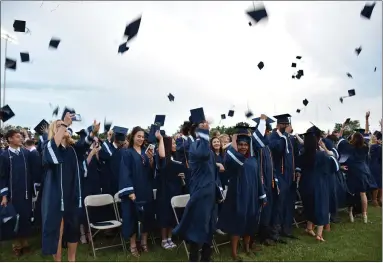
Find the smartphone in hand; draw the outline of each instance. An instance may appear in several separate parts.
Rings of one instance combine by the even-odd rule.
[[[74,114],[74,116],[72,116],[72,121],[80,121],[78,122],[82,121],[81,115],[79,114]]]

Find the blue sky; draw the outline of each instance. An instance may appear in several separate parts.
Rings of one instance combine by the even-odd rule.
[[[49,103],[74,107],[83,117],[84,121],[75,125],[75,129],[90,125],[94,118],[102,120],[106,117],[117,125],[131,128],[137,124],[146,127],[153,122],[155,114],[167,114],[165,129],[172,134],[189,115],[192,108],[204,107],[206,116],[214,120],[213,126],[218,124],[220,115],[227,112],[234,105],[235,117],[222,123],[228,126],[246,120],[244,114],[248,104],[257,116],[264,113],[270,116],[282,113],[289,113],[293,115],[292,121],[295,131],[304,132],[310,125],[309,120],[324,130],[332,128],[335,122],[341,122],[347,117],[363,120],[366,111],[371,109],[371,126],[376,129],[382,112],[382,3],[378,1],[370,21],[359,17],[365,2],[279,2],[273,1],[264,3],[269,14],[269,20],[249,28],[245,10],[253,8],[251,1],[219,2],[198,1],[194,2],[66,2],[31,2],[8,1],[1,3],[1,27],[17,37],[19,44],[8,44],[8,57],[20,60],[18,52],[29,51],[32,63],[18,63],[17,72],[7,71],[6,103],[11,105],[17,115],[9,123],[33,127],[43,118],[48,120],[52,117]],[[125,25],[142,13],[142,19],[138,37],[130,43],[130,50],[123,55],[117,54],[118,45],[122,42]],[[305,75],[298,81],[290,79],[293,71],[290,65],[298,54],[303,57],[298,67],[304,69]],[[26,20],[31,34],[13,33],[13,19]],[[58,49],[54,51],[47,49],[50,37],[59,37],[62,41]],[[347,94],[347,89],[355,89],[357,95],[340,104],[339,97]],[[295,111],[306,97],[311,102],[298,116]],[[4,43],[2,39],[1,44],[1,85],[3,85]],[[175,103],[169,103],[166,96],[170,91],[176,98]],[[354,49],[361,45],[363,49],[359,57],[355,56]],[[261,71],[256,67],[259,61],[265,62],[265,68]],[[354,78],[348,79],[345,72],[350,72]]]

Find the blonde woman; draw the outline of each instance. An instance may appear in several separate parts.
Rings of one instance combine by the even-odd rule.
[[[78,157],[84,155],[89,148],[94,135],[98,132],[100,125],[95,123],[93,127],[93,131],[84,140],[80,140],[75,144],[69,134],[67,129],[72,123],[72,115],[67,113],[63,120],[57,120],[52,122],[49,127],[48,140],[43,147],[43,164],[45,169],[44,188],[42,199],[42,252],[46,255],[53,255],[54,261],[61,261],[62,236],[65,235],[65,239],[68,243],[68,261],[75,262],[77,245],[80,236],[79,229],[78,208],[82,207],[81,186]]]
[[[223,150],[226,150],[229,145],[230,147],[231,141],[231,139],[229,135],[227,134],[221,134],[219,137]]]

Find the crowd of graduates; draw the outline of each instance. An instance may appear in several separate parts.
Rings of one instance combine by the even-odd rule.
[[[78,132],[79,140],[71,139],[74,133],[70,127],[76,115],[64,111],[62,118],[49,123],[42,121],[35,129],[40,136],[35,141],[24,131],[11,130],[4,134],[0,158],[0,240],[12,240],[14,255],[21,256],[30,249],[28,239],[32,233],[32,224],[41,226],[42,252],[46,255],[53,255],[54,261],[61,261],[63,247],[68,247],[68,261],[76,261],[77,242],[86,243],[91,241],[87,218],[84,211],[84,200],[87,196],[104,194],[117,195],[121,200],[122,236],[130,245],[129,252],[137,258],[142,253],[149,253],[148,235],[159,228],[163,250],[177,247],[171,236],[175,235],[189,244],[189,261],[211,261],[213,235],[219,234],[230,236],[232,257],[235,262],[243,260],[238,254],[238,243],[242,237],[245,253],[254,253],[254,243],[259,242],[267,246],[286,244],[285,238],[296,239],[293,229],[297,201],[301,201],[306,225],[305,232],[320,242],[325,242],[324,230],[330,231],[330,222],[338,224],[337,210],[348,207],[349,219],[353,223],[355,214],[361,213],[363,222],[367,224],[367,196],[371,194],[373,206],[382,206],[382,131],[369,131],[369,111],[366,115],[365,129],[355,131],[348,137],[342,136],[348,122],[344,123],[341,130],[326,134],[317,127],[312,125],[303,135],[294,134],[289,114],[274,116],[277,127],[271,128],[274,120],[264,115],[254,119],[255,126],[237,126],[235,134],[231,136],[214,132],[209,136],[210,128],[202,108],[192,110],[189,120],[184,122],[179,133],[169,137],[162,129],[166,117],[158,114],[149,131],[135,126],[129,134],[127,128],[104,124],[105,140],[100,139],[100,123],[96,122]],[[190,198],[177,225],[171,204],[171,197],[188,194]],[[91,211],[93,220],[100,222],[110,219],[111,212],[102,209]],[[143,229],[137,228],[139,220]]]

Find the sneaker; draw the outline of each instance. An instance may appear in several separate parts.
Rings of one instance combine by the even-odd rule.
[[[354,223],[354,217],[352,213],[349,213],[349,218],[351,223]]]
[[[174,242],[170,239],[168,239],[167,242],[171,248],[175,248],[178,246],[174,243],[172,243]]]
[[[368,223],[368,219],[367,215],[364,215],[363,217],[363,221],[366,225]]]
[[[172,249],[171,248],[170,244],[166,241],[168,240],[163,240],[161,244],[162,248],[163,248],[166,250]]]

